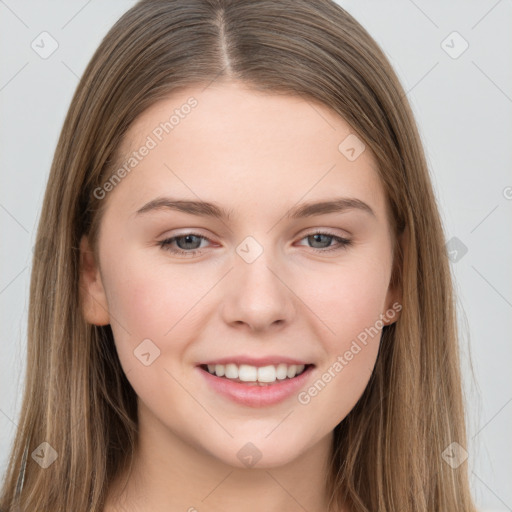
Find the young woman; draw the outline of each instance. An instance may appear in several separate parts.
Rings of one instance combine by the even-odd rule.
[[[115,24],[96,51],[76,91],[58,143],[41,214],[30,291],[27,379],[21,416],[0,500],[1,511],[48,511],[256,511],[473,511],[465,459],[465,431],[452,286],[443,232],[419,136],[405,93],[381,50],[366,31],[344,10],[330,0],[141,0]]]

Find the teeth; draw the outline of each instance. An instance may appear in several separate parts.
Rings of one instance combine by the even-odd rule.
[[[270,365],[270,366],[261,367],[257,369],[257,380],[260,382],[274,382],[276,379],[276,370],[275,366]]]
[[[261,367],[257,367],[245,364],[238,365],[230,363],[225,365],[218,364],[214,365],[207,365],[209,373],[222,377],[243,382],[256,382],[269,383],[288,378],[290,379],[303,372],[305,365],[289,365],[282,363],[276,366],[272,365]]]
[[[238,368],[237,365],[233,364],[229,364],[225,365],[225,377],[227,378],[234,379],[238,378],[239,374]]]
[[[295,375],[297,371],[297,366],[295,365],[290,365],[288,368],[287,373],[287,377],[289,378],[293,378]]]
[[[286,364],[280,364],[277,366],[276,373],[277,379],[282,380],[286,378],[287,378],[288,368]]]

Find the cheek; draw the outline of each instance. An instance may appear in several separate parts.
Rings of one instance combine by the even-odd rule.
[[[113,259],[105,264],[106,274],[109,278],[105,285],[107,291],[109,312],[111,319],[111,325],[120,360],[127,375],[133,369],[137,370],[132,376],[139,373],[142,368],[141,361],[137,359],[138,352],[144,347],[148,348],[152,358],[156,353],[160,364],[165,356],[179,360],[186,347],[187,340],[190,335],[191,326],[200,310],[198,304],[201,298],[211,287],[211,279],[193,279],[177,265],[174,270],[168,266],[148,265],[148,261],[126,254],[122,259]]]
[[[113,262],[108,269],[108,275],[112,278],[107,283],[109,311],[116,322],[123,323],[134,339],[153,338],[161,340],[171,336],[171,332],[180,325],[181,319],[186,316],[187,321],[194,317],[194,310],[202,296],[211,288],[215,277],[209,273],[202,274],[196,269],[192,274],[188,265],[155,264],[140,256],[127,254],[118,264]]]
[[[380,315],[384,310],[390,275],[390,263],[385,258],[379,259],[369,256],[349,259],[341,265],[335,265],[325,268],[320,279],[318,273],[309,274],[310,278],[301,277],[297,284],[300,288],[300,297],[309,308],[317,315],[324,325],[323,333],[320,338],[328,342],[330,352],[335,349],[341,349],[348,342],[366,329],[374,326]]]
[[[390,274],[389,265],[385,258],[380,259],[370,258],[361,258],[342,267],[334,267],[325,272],[322,280],[304,280],[301,286],[301,297],[304,301],[318,317],[316,337],[323,346],[325,357],[318,371],[317,380],[299,398],[299,403],[307,405],[312,414],[326,415],[326,421],[335,424],[343,419],[351,410],[366,388],[377,358],[382,330],[381,314],[385,312],[384,308]]]
[[[200,300],[214,284],[213,276],[198,276],[194,279],[177,264],[174,269],[169,265],[148,265],[147,261],[134,257],[130,259],[126,256],[120,264],[108,266],[108,274],[111,279],[107,282],[109,311],[116,349],[124,372],[138,396],[152,409],[158,413],[174,406],[186,412],[189,401],[178,382],[182,382],[183,378],[179,364],[184,359],[190,341],[198,330],[198,319],[201,313]]]

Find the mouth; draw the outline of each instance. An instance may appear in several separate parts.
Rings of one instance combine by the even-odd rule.
[[[199,365],[200,369],[215,377],[235,383],[244,384],[248,386],[268,386],[296,379],[308,371],[316,365],[312,364],[289,364],[283,363],[261,366],[257,366],[246,364],[241,364],[229,363],[227,364],[203,364]]]
[[[267,363],[263,366],[239,365],[230,363],[226,364],[199,364],[196,368],[208,389],[224,399],[242,406],[254,408],[259,408],[278,405],[283,402],[287,402],[299,393],[301,389],[305,388],[315,376],[315,364],[302,364],[298,365],[281,363],[276,365],[271,365]]]

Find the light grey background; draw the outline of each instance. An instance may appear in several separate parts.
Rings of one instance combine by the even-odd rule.
[[[469,463],[475,498],[481,509],[499,511],[512,510],[512,385],[510,333],[512,329],[512,140],[512,1],[345,0],[338,2],[360,21],[386,52],[401,79],[419,123],[446,232],[454,259],[452,265],[458,297],[462,351],[468,405]],[[0,0],[0,180],[1,267],[0,272],[0,474],[4,472],[19,411],[26,353],[26,323],[32,251],[38,217],[56,142],[77,81],[103,36],[122,13],[134,5],[134,0],[44,1]],[[43,60],[30,45],[46,30],[60,45],[52,55]]]

